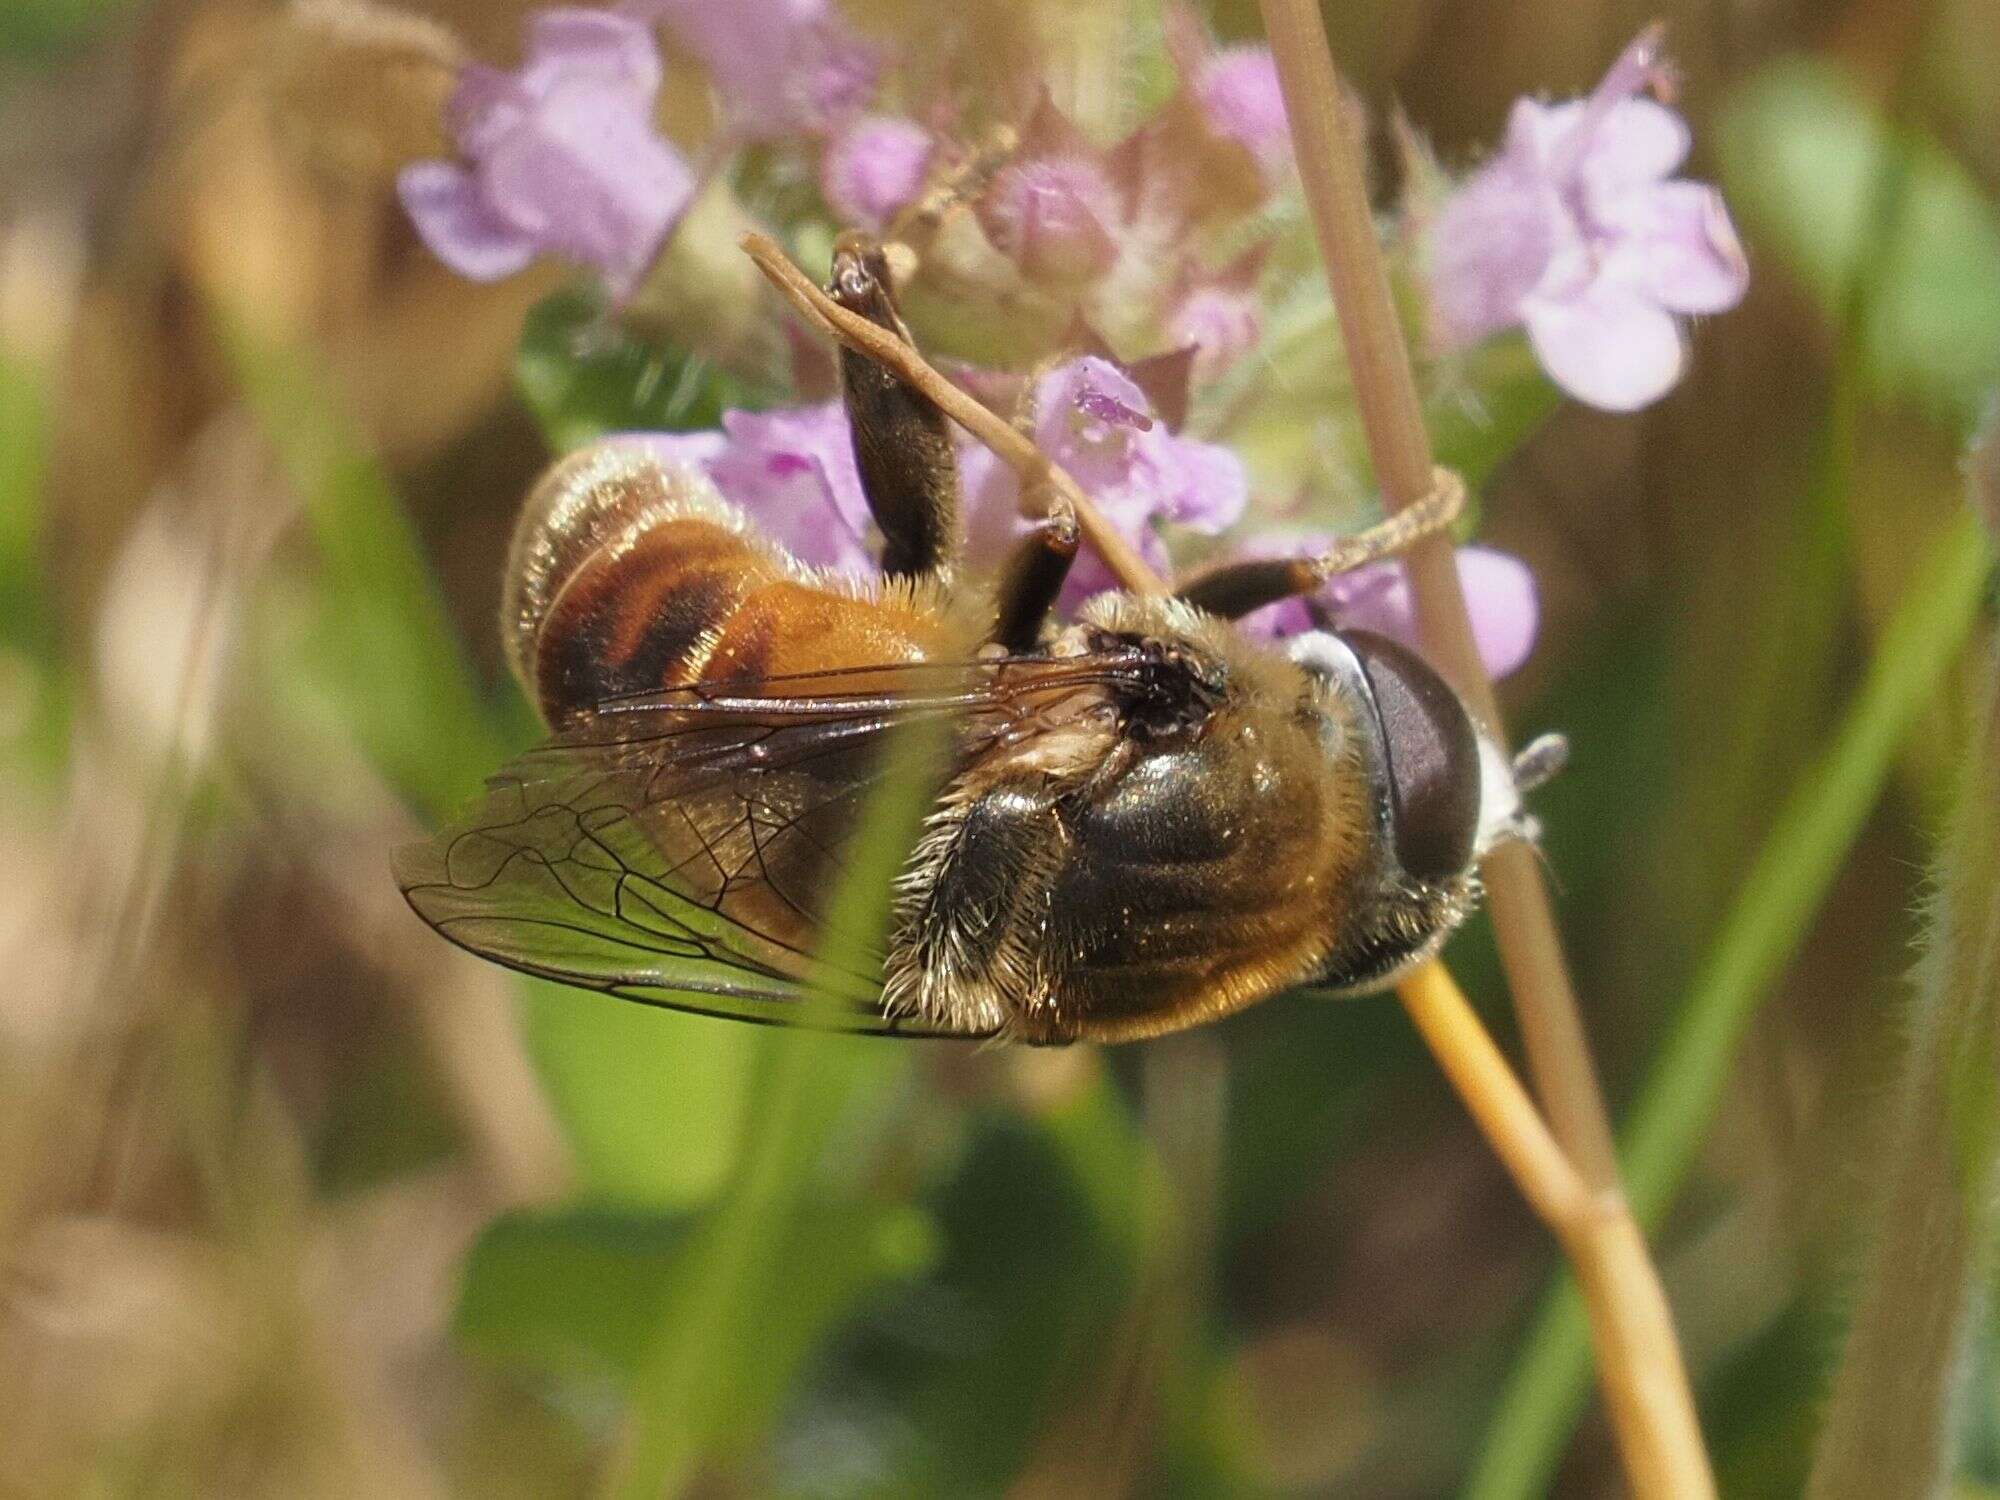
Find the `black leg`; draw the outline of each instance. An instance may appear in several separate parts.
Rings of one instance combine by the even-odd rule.
[[[1236,620],[1264,606],[1311,591],[1324,579],[1308,558],[1254,559],[1219,565],[1196,576],[1179,591],[1179,598],[1223,619]]]
[[[1286,598],[1310,593],[1331,577],[1398,554],[1430,536],[1447,535],[1463,508],[1466,490],[1454,473],[1439,467],[1432,490],[1412,504],[1359,533],[1338,539],[1322,554],[1284,559],[1261,559],[1219,565],[1192,580],[1178,592],[1180,598],[1222,618],[1234,620],[1264,606]]]
[[[957,556],[957,476],[948,420],[936,405],[869,357],[843,346],[839,354],[843,389],[862,486],[872,512],[885,537],[882,566],[890,576],[934,575],[948,569]],[[836,246],[828,292],[842,306],[913,343],[892,297],[882,250],[871,242],[845,236]]]
[[[1078,550],[1079,532],[1074,516],[1065,510],[1050,513],[1019,543],[1005,565],[996,594],[995,624],[991,640],[1010,654],[1025,654],[1038,646],[1044,623],[1061,589]]]

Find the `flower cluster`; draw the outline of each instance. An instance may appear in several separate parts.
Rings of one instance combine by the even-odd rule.
[[[523,269],[540,254],[553,254],[597,269],[618,295],[633,289],[694,196],[694,177],[682,155],[658,135],[651,120],[663,72],[652,34],[643,25],[613,12],[556,8],[531,15],[524,64],[512,74],[475,64],[464,68],[448,107],[447,126],[465,161],[420,161],[405,168],[398,181],[403,203],[420,234],[442,261],[471,280],[497,280]]]
[[[1671,176],[1688,156],[1692,138],[1683,118],[1642,93],[1663,79],[1657,28],[1643,35],[1621,55],[1588,99],[1549,105],[1525,98],[1514,105],[1502,150],[1444,202],[1427,231],[1425,246],[1431,320],[1436,339],[1447,347],[1465,347],[1508,327],[1523,326],[1544,369],[1570,395],[1606,410],[1632,410],[1657,400],[1680,378],[1685,348],[1676,315],[1716,313],[1736,305],[1747,289],[1748,267],[1720,195],[1712,186]]]
[[[1036,380],[1030,401],[1036,445],[1071,474],[1104,515],[1158,572],[1172,573],[1172,560],[1159,528],[1164,523],[1207,535],[1220,535],[1242,518],[1248,499],[1247,477],[1240,458],[1226,447],[1171,433],[1133,376],[1106,359],[1089,355],[1058,367]],[[981,447],[964,454],[960,469],[968,499],[967,532],[973,560],[996,561],[1029,523],[1023,519],[1015,473]],[[1116,585],[1097,557],[1087,554],[1078,558],[1059,602],[1069,605]]]
[[[904,296],[924,343],[969,357],[958,377],[997,410],[1013,412],[1152,565],[1170,573],[1177,549],[1215,558],[1321,545],[1323,537],[1276,542],[1250,496],[1310,494],[1342,458],[1260,451],[1241,420],[1257,410],[1267,327],[1287,296],[1297,303],[1297,214],[1270,211],[1295,188],[1289,129],[1272,56],[1259,46],[1216,47],[1185,12],[1172,13],[1162,59],[1176,81],[1151,113],[1113,127],[1067,115],[1035,72],[994,82],[993,98],[1023,101],[1010,129],[976,127],[945,66],[854,31],[828,0],[627,0],[619,11],[560,9],[534,13],[519,69],[466,68],[448,112],[457,159],[412,163],[399,184],[413,223],[441,260],[477,280],[504,277],[545,253],[595,271],[617,309],[685,263],[662,260],[699,189],[783,184],[762,200],[795,204],[800,186],[816,184],[826,229],[854,226],[904,242],[913,268]],[[1648,32],[1621,56],[1587,100],[1517,103],[1499,153],[1459,183],[1412,195],[1391,239],[1407,253],[1431,350],[1446,354],[1520,328],[1553,381],[1578,399],[1613,410],[1644,406],[1675,383],[1685,357],[1681,317],[1724,310],[1743,295],[1747,269],[1716,190],[1675,176],[1690,150],[1688,127],[1664,102],[1658,36]],[[766,412],[730,410],[716,432],[619,436],[706,471],[720,490],[807,563],[856,572],[872,568],[871,524],[840,403],[822,399]],[[1519,665],[1533,641],[1537,601],[1525,566],[1501,553],[1467,547],[1460,566],[1487,666],[1498,676]],[[963,443],[960,466],[970,559],[988,565],[1026,528],[1016,476],[983,448]],[[1411,610],[1400,570],[1387,564],[1333,580],[1315,603],[1337,619],[1408,636]],[[713,102],[706,134],[670,141],[660,122],[701,116],[662,107],[662,50],[705,74]],[[1305,628],[1312,613],[1297,601],[1262,612],[1245,627],[1278,635]],[[1114,583],[1088,554],[1073,569],[1065,606]],[[672,332],[700,350],[703,328]]]
[[[1168,524],[1215,536],[1240,520],[1248,495],[1243,466],[1226,447],[1175,435],[1153,416],[1151,401],[1130,376],[1103,358],[1083,357],[1050,371],[1037,381],[1031,397],[1037,441],[1076,478],[1106,515],[1162,571],[1172,563],[1158,526]],[[877,544],[857,468],[847,416],[838,400],[766,412],[728,411],[718,432],[620,435],[610,441],[650,453],[664,462],[702,468],[725,497],[758,519],[764,530],[804,563],[854,573],[872,572]],[[986,449],[967,441],[960,454],[969,560],[980,566],[995,565],[1032,523],[1023,517],[1016,476]],[[1062,602],[1073,604],[1116,585],[1095,558],[1083,557],[1072,571]]]

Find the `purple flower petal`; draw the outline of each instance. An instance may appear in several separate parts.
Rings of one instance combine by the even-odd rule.
[[[625,294],[651,262],[666,234],[691,200],[694,183],[690,168],[621,97],[584,82],[565,80],[551,87],[537,110],[533,128],[515,131],[489,151],[479,168],[480,183],[493,207],[551,252],[602,270],[616,294]]]
[[[1542,281],[1555,251],[1559,219],[1546,198],[1548,190],[1516,165],[1513,156],[1503,156],[1473,177],[1445,204],[1426,237],[1425,271],[1432,295],[1430,311],[1434,333],[1445,347],[1464,347],[1520,322],[1520,306]]]
[[[1539,598],[1533,574],[1523,560],[1499,550],[1475,546],[1459,547],[1456,559],[1476,645],[1488,677],[1498,681],[1524,665],[1532,651],[1539,628]]]
[[[851,430],[840,402],[763,412],[729,411],[723,417],[726,447],[707,467],[722,494],[743,509],[759,527],[805,563],[868,574],[876,569],[869,545],[872,522],[853,455]]]
[[[1619,231],[1620,243],[1606,267],[1606,275],[1623,276],[1640,286],[1660,307],[1682,314],[1712,314],[1736,306],[1748,288],[1748,264],[1719,192],[1705,184],[1676,180],[1643,192],[1628,194],[1600,208],[1599,218]]]
[[[400,191],[414,222],[441,260],[477,280],[519,271],[537,254],[556,254],[602,271],[614,294],[625,296],[654,259],[692,198],[694,179],[685,161],[655,130],[652,115],[662,73],[650,30],[627,17],[608,11],[557,9],[534,12],[528,21],[527,63],[512,75],[476,64],[462,70],[447,109],[447,122],[465,161],[417,163],[403,173]]]
[[[1692,147],[1692,132],[1678,113],[1650,99],[1623,100],[1599,119],[1575,169],[1592,193],[1613,193],[1666,180],[1684,163]]]
[[[1576,174],[1584,157],[1609,145],[1614,155],[1620,129],[1613,120],[1650,89],[1665,92],[1671,77],[1661,51],[1662,28],[1656,24],[1646,28],[1617,57],[1588,97],[1551,110],[1551,123],[1559,116],[1563,122],[1562,133],[1547,157],[1550,170],[1566,178]],[[1653,175],[1662,176],[1680,163],[1677,155]],[[1683,133],[1685,128],[1670,111],[1662,111]],[[1651,160],[1651,151],[1642,145],[1640,160]],[[1641,144],[1636,140],[1624,144]]]
[[[1219,534],[1240,520],[1248,504],[1248,479],[1240,457],[1229,448],[1192,439],[1169,437],[1154,450],[1159,517],[1205,534]]]
[[[483,64],[471,63],[461,69],[445,108],[446,127],[462,155],[476,159],[523,123],[530,115],[536,99],[517,77]]]
[[[539,91],[561,79],[588,80],[606,88],[651,96],[663,81],[661,65],[651,33],[643,24],[617,12],[589,9],[558,8],[534,11],[528,16],[523,78],[530,90]]]
[[[1165,329],[1171,347],[1196,349],[1192,378],[1200,384],[1212,381],[1257,346],[1262,336],[1262,305],[1253,291],[1223,285],[1195,286],[1180,299],[1165,319]]]
[[[527,268],[537,253],[537,243],[492,211],[467,170],[447,161],[418,161],[403,168],[397,179],[398,195],[417,232],[438,259],[461,276],[480,282],[497,281]]]
[[[1489,677],[1498,681],[1519,668],[1530,654],[1538,625],[1538,599],[1531,572],[1520,559],[1493,549],[1465,546],[1456,553],[1458,571],[1482,664]],[[1414,603],[1406,575],[1399,563],[1383,562],[1369,565],[1329,582],[1324,597],[1338,625],[1376,631],[1414,646],[1418,644]]]
[[[883,60],[879,50],[846,29],[830,16],[815,27],[806,28],[795,41],[792,56],[793,80],[793,108],[805,128],[819,128],[864,109],[873,95]]]
[[[703,64],[723,101],[734,129],[748,139],[769,139],[797,130],[820,130],[866,105],[882,62],[878,51],[850,31],[824,0],[638,0],[630,9],[662,20],[678,44]]]
[[[1238,520],[1247,501],[1247,483],[1241,461],[1227,448],[1172,434],[1154,417],[1145,395],[1128,374],[1107,360],[1085,355],[1043,375],[1033,398],[1037,445],[1072,475],[1111,525],[1159,571],[1171,572],[1171,559],[1157,526],[1176,523],[1212,534]],[[994,566],[1031,523],[1019,517],[1020,490],[1012,472],[975,446],[961,448],[960,470],[967,501],[968,554],[978,565]],[[1117,584],[1088,547],[1073,568],[1059,601],[1064,609]]]
[[[1427,227],[1422,258],[1437,343],[1451,349],[1520,324],[1549,376],[1577,399],[1611,410],[1633,410],[1659,397],[1677,380],[1685,363],[1682,337],[1673,316],[1721,311],[1742,298],[1748,269],[1719,193],[1703,184],[1671,177],[1689,154],[1690,132],[1679,114],[1637,93],[1662,79],[1657,29],[1650,29],[1622,53],[1589,99],[1554,105],[1517,101],[1502,151],[1446,200]]]
[[[976,204],[979,219],[994,247],[1033,276],[1073,282],[1099,275],[1115,262],[1118,247],[1112,231],[1119,218],[1120,204],[1116,188],[1100,166],[1084,157],[1052,157],[1016,162],[1002,169]]]
[[[1516,671],[1530,655],[1538,628],[1539,604],[1532,573],[1520,559],[1494,549],[1468,545],[1457,550],[1457,566],[1482,664],[1495,681]],[[1337,626],[1375,631],[1417,648],[1414,604],[1403,568],[1396,562],[1373,563],[1328,581],[1318,596]],[[1305,602],[1288,599],[1247,616],[1238,627],[1261,639],[1280,639],[1314,627]],[[1255,541],[1245,550],[1248,556],[1288,556],[1321,550],[1329,539],[1310,535],[1287,542]]]
[[[1559,387],[1578,399],[1604,410],[1624,412],[1640,409],[1664,395],[1678,379],[1686,357],[1683,341],[1674,319],[1631,286],[1600,276],[1579,294],[1558,298],[1530,298],[1523,311],[1528,337],[1539,361]]]

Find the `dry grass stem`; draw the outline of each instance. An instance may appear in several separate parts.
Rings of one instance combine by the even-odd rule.
[[[1576,1265],[1598,1344],[1600,1378],[1630,1480],[1640,1498],[1712,1496],[1714,1486],[1673,1326],[1655,1268],[1624,1202],[1609,1124],[1545,888],[1530,848],[1508,843],[1484,863],[1488,903],[1535,1079],[1555,1137],[1601,1208],[1578,1229],[1550,1219]],[[1409,356],[1378,243],[1364,176],[1358,124],[1335,73],[1322,19],[1313,0],[1259,0],[1275,55],[1301,174],[1354,379],[1364,429],[1389,510],[1402,512],[1431,493],[1434,463]],[[1497,735],[1502,728],[1493,691],[1481,665],[1448,539],[1436,535],[1414,547],[1406,559],[1421,634],[1433,659]],[[1414,1018],[1433,1002],[1439,976],[1423,970],[1399,990]],[[1511,1168],[1522,1147],[1488,1130]],[[1465,1046],[1466,1033],[1427,1031],[1427,1037]],[[1440,1061],[1456,1083],[1466,1068],[1441,1052]],[[1503,1132],[1521,1127],[1511,1113],[1493,1117]],[[1485,1126],[1482,1103],[1466,1097]]]

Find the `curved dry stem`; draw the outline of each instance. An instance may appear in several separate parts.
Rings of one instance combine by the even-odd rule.
[[[1051,495],[1070,505],[1085,537],[1123,587],[1133,593],[1160,594],[1168,587],[1096,509],[1071,476],[1005,420],[944,377],[911,345],[883,328],[839,306],[791,260],[782,247],[765,235],[753,233],[743,236],[741,247],[791,305],[825,334],[869,356],[912,385],[1013,469],[1020,479],[1024,496]]]

